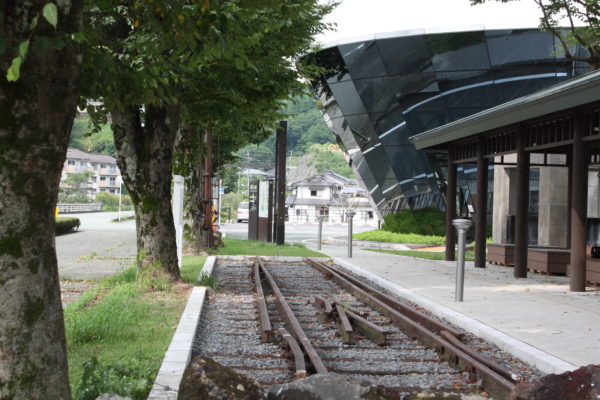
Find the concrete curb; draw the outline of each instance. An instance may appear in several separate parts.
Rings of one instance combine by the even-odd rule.
[[[206,295],[206,287],[198,286],[193,288],[172,340],[163,360],[162,364],[147,400],[176,400],[178,395],[178,391],[185,370],[191,358],[193,345],[197,329]],[[205,275],[211,275],[216,261],[214,256],[208,257],[200,273],[198,279]]]
[[[339,258],[333,258],[334,262],[351,272],[377,284],[385,289],[422,307],[436,316],[442,318],[463,329],[494,344],[503,350],[526,362],[535,366],[544,373],[553,373],[558,374],[577,369],[575,365],[558,358],[546,352],[502,332],[468,316],[440,304],[386,279]]]
[[[393,250],[414,250],[404,244],[393,243],[387,242],[383,242],[367,241],[363,240],[353,239],[353,247],[364,248],[384,249]],[[337,245],[347,245],[347,239],[332,237],[324,240],[324,244]]]

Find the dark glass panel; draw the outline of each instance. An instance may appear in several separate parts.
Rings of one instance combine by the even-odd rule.
[[[376,46],[375,45],[375,41],[367,41],[369,42],[356,43],[339,46],[341,55],[345,62],[348,70],[354,79],[355,79],[385,75],[385,71]]]
[[[537,30],[493,30],[486,31],[491,67],[512,67],[520,65],[551,64],[554,62],[554,40],[551,34],[546,32],[541,32]]]
[[[432,58],[433,66],[436,71],[441,71],[489,68],[490,65],[487,50],[484,31],[475,31],[471,32],[465,32],[447,33],[426,35],[425,40],[433,56]]]
[[[415,134],[423,132],[445,124],[451,121],[448,111],[444,107],[437,109],[430,109],[418,108],[406,114],[407,121],[411,129],[411,133]]]
[[[398,136],[400,132],[406,125],[404,117],[400,108],[389,113],[374,113],[369,115],[371,121],[374,126],[375,130],[379,137],[379,140],[383,142],[387,139],[385,138]]]
[[[345,115],[360,114],[366,112],[364,107],[359,97],[353,82],[351,80],[346,82],[342,82],[330,85],[331,90],[334,96],[336,101],[344,114]]]
[[[430,168],[427,166],[422,164],[422,159],[419,157],[412,144],[408,145],[388,145],[383,147],[391,163],[396,177],[399,182],[409,179],[424,173],[429,172]]]
[[[377,183],[385,198],[388,198],[386,190],[389,189],[397,183],[397,178],[393,172],[390,161],[387,156],[382,146],[378,146],[367,152],[363,152],[363,156],[368,164],[369,168],[374,176]]]
[[[380,77],[376,78],[355,80],[355,85],[360,97],[368,112],[385,112],[394,109],[398,104],[397,97],[406,93],[429,92],[437,92],[438,88],[435,74],[430,73],[422,74],[404,76]]]
[[[430,51],[426,44],[424,35],[416,35],[403,37],[377,40],[377,46],[386,71],[390,75],[405,75],[429,71],[433,70]]]
[[[554,71],[533,68],[529,70],[522,69],[516,70],[498,70],[494,71],[495,80],[494,91],[495,101],[499,104],[524,96],[543,89],[547,87],[558,83],[559,81]]]
[[[449,109],[452,120],[458,120],[485,110],[488,108],[486,107],[482,107],[478,108],[459,108]]]
[[[440,108],[445,106],[442,100],[439,92],[434,92],[426,93],[420,92],[422,93],[405,93],[397,96],[397,100],[402,107],[405,113],[411,112],[415,109],[422,108]]]
[[[377,136],[374,131],[371,125],[369,118],[367,114],[357,114],[355,115],[350,115],[346,116],[346,122],[350,130],[352,131],[357,143],[358,143],[361,148],[368,146],[373,145],[377,143]]]
[[[449,107],[457,107],[490,106],[494,105],[492,84],[493,80],[490,71],[467,71],[438,73],[438,83],[443,96],[444,103]]]

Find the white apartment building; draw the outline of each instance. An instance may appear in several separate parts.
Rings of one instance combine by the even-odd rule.
[[[119,190],[119,182],[121,182],[120,172],[117,166],[116,159],[108,155],[88,153],[82,151],[74,148],[68,148],[67,155],[61,176],[61,187],[63,187],[64,180],[71,174],[89,171],[93,173],[89,183],[90,195],[95,197],[95,193],[106,192],[113,194],[118,194]]]

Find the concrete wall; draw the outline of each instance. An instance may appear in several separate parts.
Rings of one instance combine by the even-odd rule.
[[[542,167],[540,169],[538,218],[538,245],[566,247],[568,211],[568,168],[564,167]]]

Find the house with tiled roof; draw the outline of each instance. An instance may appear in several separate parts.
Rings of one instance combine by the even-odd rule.
[[[377,215],[374,211],[369,197],[364,189],[360,186],[356,180],[347,178],[333,171],[327,170],[302,180],[291,182],[288,187],[290,193],[286,200],[290,222],[317,222],[317,216],[323,216],[325,222],[334,223],[346,222],[346,212],[351,211],[357,212],[354,218],[355,223],[360,223],[377,226],[378,222]]]
[[[118,194],[121,180],[120,172],[115,158],[109,155],[101,154],[87,153],[78,149],[69,147],[67,153],[61,176],[61,187],[64,187],[64,181],[69,175],[88,171],[92,173],[88,185],[90,198],[94,198],[97,193],[102,192],[107,192],[113,194]]]

